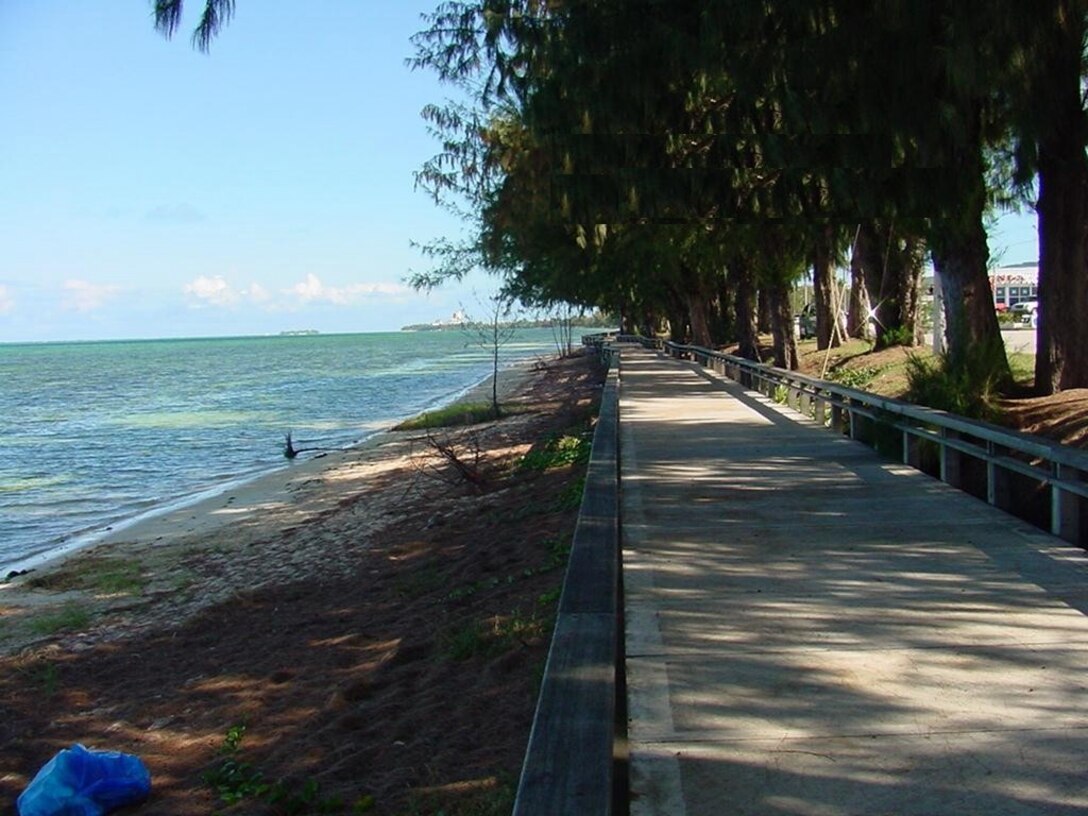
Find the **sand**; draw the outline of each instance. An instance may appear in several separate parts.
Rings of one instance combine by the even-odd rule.
[[[152,772],[153,796],[139,811],[158,814],[320,812],[401,816],[408,813],[508,813],[527,740],[580,497],[579,466],[518,467],[525,453],[557,434],[586,435],[604,375],[584,357],[501,378],[510,415],[498,421],[434,435],[483,475],[480,485],[466,482],[437,455],[424,432],[388,433],[355,450],[298,463],[253,485],[119,532],[109,540],[0,587],[0,751],[0,810],[10,803],[54,752],[75,743],[139,755]],[[244,726],[244,739],[232,759],[296,801],[270,809],[252,797],[229,809],[206,779],[223,765],[224,738]]]
[[[349,505],[353,529],[372,529],[395,517],[401,502],[420,487],[422,472],[433,464],[425,433],[385,429],[346,450],[299,457],[275,471],[195,503],[126,525],[77,550],[59,550],[21,575],[0,582],[0,656],[55,638],[39,636],[22,621],[77,602],[91,609],[96,619],[112,612],[131,619],[135,605],[129,597],[67,590],[72,572],[129,574],[134,563],[149,586],[138,624],[108,616],[102,624],[70,637],[69,647],[79,649],[127,634],[135,629],[145,630],[225,599],[242,587],[252,589],[279,581],[288,581],[319,567],[326,575],[352,568],[358,547],[328,547],[343,531],[324,534],[315,522]],[[511,400],[531,379],[534,364],[526,362],[500,370],[497,390],[500,403]],[[458,403],[489,403],[493,392],[491,376],[459,396]],[[190,592],[196,582],[190,565],[199,558],[204,564],[198,591]],[[307,535],[287,535],[310,525]]]

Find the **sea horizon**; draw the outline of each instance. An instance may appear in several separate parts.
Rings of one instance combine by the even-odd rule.
[[[303,329],[266,333],[244,334],[160,336],[153,337],[147,336],[69,339],[7,340],[0,340],[0,346],[70,345],[74,344],[97,343],[154,342],[232,340],[278,338],[335,337],[386,334],[412,334],[417,332],[403,328],[398,329],[359,331],[326,331]]]
[[[380,332],[0,343],[0,376],[7,384],[0,396],[0,412],[8,423],[0,439],[0,576],[48,553],[85,546],[136,520],[177,508],[290,465],[283,455],[284,436],[291,431],[296,446],[339,450],[348,448],[408,417],[452,401],[491,375],[490,351],[457,331],[407,332]],[[500,367],[556,351],[550,329],[521,330],[500,352]]]

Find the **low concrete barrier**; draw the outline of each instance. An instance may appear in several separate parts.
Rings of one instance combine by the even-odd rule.
[[[514,816],[609,816],[613,811],[614,755],[619,622],[618,423],[618,368],[612,365],[603,392],[582,501],[553,636],[513,812]]]

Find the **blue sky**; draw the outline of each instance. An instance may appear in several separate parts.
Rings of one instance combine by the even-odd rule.
[[[304,328],[326,331],[375,331],[446,316],[493,285],[486,277],[424,295],[407,289],[402,280],[409,271],[428,268],[410,242],[461,233],[458,221],[414,189],[412,173],[437,149],[418,113],[449,94],[431,75],[404,67],[427,1],[334,0],[318,3],[277,0],[239,0],[236,16],[206,56],[190,48],[189,35],[202,3],[190,0],[182,31],[168,42],[153,30],[148,0],[4,0],[0,5],[0,92],[5,124],[0,135],[0,341],[249,334]]]
[[[413,172],[437,150],[418,113],[449,94],[433,77],[403,65],[412,50],[408,39],[435,3],[409,0],[238,0],[236,16],[205,56],[191,49],[188,37],[202,2],[190,0],[182,30],[171,42],[154,32],[148,0],[1,0],[0,5],[0,96],[5,124],[0,133],[0,342],[277,333],[283,330],[378,331],[447,316],[463,304],[471,308],[495,284],[483,276],[424,295],[406,288],[403,276],[428,264],[410,244],[461,233],[460,223],[413,188]],[[998,221],[992,246],[1008,263],[1035,259],[1034,220],[1021,216]]]

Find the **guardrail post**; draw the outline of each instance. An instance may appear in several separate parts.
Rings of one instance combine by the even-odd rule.
[[[1084,472],[1070,466],[1059,463],[1054,464],[1055,480],[1050,484],[1051,496],[1051,533],[1071,543],[1083,545],[1085,527],[1084,522],[1086,500],[1076,494],[1062,489],[1061,482],[1084,482]]]
[[[800,388],[791,383],[787,379],[787,405],[792,409],[796,411],[800,411],[802,393]]]
[[[813,416],[816,422],[822,426],[827,424],[827,401],[824,399],[822,390],[816,390],[813,401],[815,406]]]
[[[960,438],[960,433],[943,427],[939,430],[942,441],[940,448],[940,480],[959,490],[962,486],[962,453],[944,443],[944,440],[955,440]]]
[[[836,403],[832,403],[831,410],[830,427],[833,432],[841,436],[844,432],[843,410],[842,406]]]
[[[903,464],[918,470],[922,470],[922,438],[912,433],[911,428],[903,428]]]
[[[811,417],[813,413],[813,397],[806,391],[801,391],[799,400],[800,412],[807,417]]]
[[[996,445],[988,440],[986,445],[988,457],[986,464],[987,476],[987,502],[996,508],[1004,510],[1008,508],[1010,503],[1009,473],[993,460],[999,453]]]

